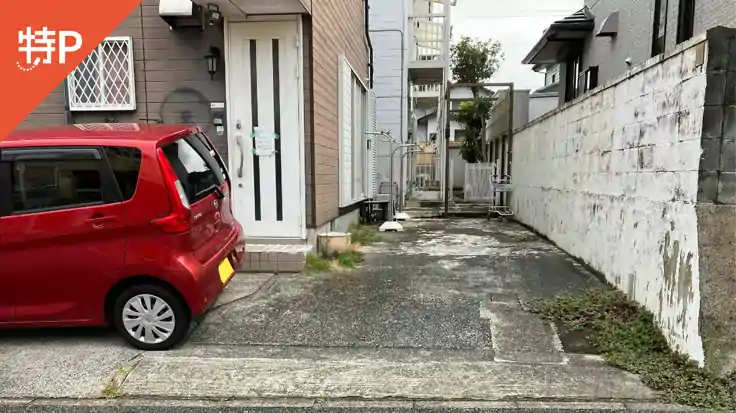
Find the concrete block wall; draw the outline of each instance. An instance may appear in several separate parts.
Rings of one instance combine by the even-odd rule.
[[[677,47],[666,55],[654,58],[599,87],[587,95],[539,118],[514,136],[512,174],[514,185],[512,205],[519,220],[541,232],[568,252],[582,259],[605,276],[611,283],[652,311],[672,347],[701,363],[706,362],[701,329],[701,273],[698,204],[702,140],[707,91],[710,86],[707,65],[709,43],[705,34]]]
[[[708,57],[706,69],[707,83],[704,113],[704,127],[702,137],[702,154],[700,163],[698,201],[696,205],[698,220],[699,267],[701,296],[701,317],[700,330],[703,338],[707,364],[714,370],[720,373],[736,372],[736,29],[717,28],[708,32]]]

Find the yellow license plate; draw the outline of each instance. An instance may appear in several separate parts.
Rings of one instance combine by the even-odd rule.
[[[223,284],[227,282],[235,272],[235,271],[228,258],[221,262],[218,268],[220,279]]]

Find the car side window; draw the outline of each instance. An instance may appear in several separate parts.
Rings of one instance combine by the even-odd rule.
[[[12,214],[11,183],[11,167],[10,163],[0,161],[0,217]],[[0,154],[0,160],[2,155]]]
[[[103,147],[104,151],[113,172],[122,195],[122,200],[126,201],[131,199],[135,193],[137,187],[142,155],[140,150],[136,148],[126,147]]]
[[[13,151],[6,160],[7,151],[3,155],[3,161],[10,164],[11,195],[13,214],[20,214],[97,205],[117,200],[109,199],[109,190],[105,191],[101,157],[96,149],[89,149],[87,153],[72,151],[68,153],[48,151],[21,150],[13,156]]]

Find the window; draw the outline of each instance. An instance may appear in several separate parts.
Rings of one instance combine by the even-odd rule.
[[[565,97],[566,101],[570,101],[581,95],[580,91],[581,87],[582,61],[581,56],[577,55],[569,60],[566,64],[567,73],[566,74]]]
[[[680,0],[679,4],[678,21],[677,44],[681,43],[688,40],[693,37],[694,31],[695,0]]]
[[[565,97],[566,101],[570,101],[584,95],[584,94],[598,86],[598,66],[591,66],[585,70],[582,69],[582,58],[579,56],[572,59],[567,62],[567,79],[565,87]]]
[[[366,191],[366,181],[365,176],[367,168],[367,138],[365,133],[367,128],[369,115],[367,95],[367,91],[364,85],[357,76],[347,61],[343,57],[341,67],[339,95],[340,107],[340,152],[339,156],[340,168],[340,206],[347,206],[364,199]]]
[[[136,110],[134,70],[133,60],[132,37],[108,37],[93,50],[67,77],[70,111],[91,111]]]
[[[86,157],[63,159],[45,159],[41,158],[31,159],[20,157],[9,162],[11,170],[12,204],[14,213],[21,213],[96,205],[105,203],[102,174],[100,168],[102,164],[99,159],[90,156]]]
[[[666,39],[666,34],[667,26],[666,28],[667,14],[667,5],[669,0],[655,0],[654,5],[653,28],[652,51],[652,56],[656,56],[664,52]]]
[[[585,85],[584,92],[587,92],[594,89],[598,86],[598,66],[591,66],[585,71],[584,82]]]
[[[352,195],[352,199],[356,200],[363,197],[364,189],[363,177],[365,168],[365,153],[366,145],[364,144],[366,127],[364,120],[366,117],[366,91],[358,81],[353,83],[353,91],[352,95],[353,99],[352,107],[353,117],[352,168],[352,180],[353,184]]]
[[[120,147],[105,147],[104,150],[109,163],[112,168],[114,175],[121,192],[123,201],[131,200],[137,188],[138,179],[141,162],[141,152],[138,148]]]
[[[188,203],[193,204],[209,196],[215,188],[221,186],[224,182],[224,177],[216,161],[201,141],[195,136],[190,136],[162,147],[167,159],[177,175],[187,197]]]
[[[466,130],[464,129],[455,129],[454,134],[454,141],[464,141],[466,137]]]

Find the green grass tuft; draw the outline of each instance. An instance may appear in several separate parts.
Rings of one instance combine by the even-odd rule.
[[[679,404],[708,409],[733,411],[736,407],[736,381],[718,377],[670,349],[661,331],[656,327],[653,315],[644,308],[629,300],[622,292],[611,289],[594,289],[578,295],[563,295],[533,303],[531,311],[545,318],[558,320],[571,329],[589,328],[594,332],[588,339],[601,353],[609,364],[640,375],[644,384],[661,393],[663,402]]]
[[[337,261],[340,267],[352,269],[357,267],[363,260],[364,257],[362,253],[358,251],[345,251],[337,254]]]
[[[356,244],[361,246],[365,246],[373,244],[377,240],[376,229],[373,227],[362,225],[355,224],[351,225],[348,231],[351,235],[351,243]]]
[[[305,268],[307,272],[314,273],[323,272],[327,271],[331,269],[331,262],[329,259],[325,258],[318,254],[311,253],[307,255],[306,264]]]

